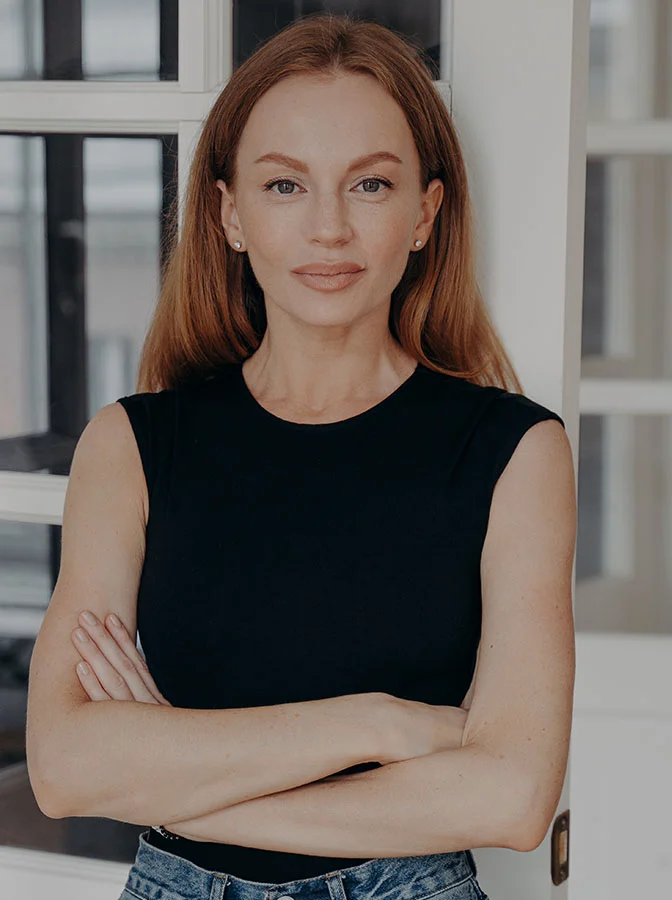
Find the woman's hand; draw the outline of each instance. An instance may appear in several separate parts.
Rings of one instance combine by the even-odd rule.
[[[435,705],[396,697],[389,694],[384,694],[388,727],[388,752],[378,760],[382,765],[435,753],[448,749],[455,749],[461,747],[463,734],[469,710],[462,707]]]
[[[159,691],[144,661],[125,627],[115,615],[109,615],[106,620],[107,628],[89,610],[83,610],[79,617],[80,627],[72,631],[72,641],[84,661],[77,664],[76,669],[80,682],[91,700],[133,700],[161,705],[172,706]],[[190,833],[181,829],[189,825],[189,821],[171,825],[170,829],[173,833],[186,838],[191,837]],[[89,613],[94,620],[88,624],[84,618],[84,613]],[[87,673],[80,671],[83,664],[89,668]],[[86,635],[87,640],[80,640],[80,634]]]
[[[92,612],[94,621],[88,624],[83,616],[86,610],[79,615],[80,626],[72,632],[72,642],[84,661],[76,666],[77,674],[82,685],[91,700],[133,700],[161,705],[173,706],[159,691],[145,663],[124,625],[114,616],[107,616],[105,627]],[[83,664],[89,669],[87,673],[81,671]],[[79,634],[85,635],[87,640],[80,640]]]

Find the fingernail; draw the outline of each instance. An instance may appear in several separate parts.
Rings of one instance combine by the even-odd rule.
[[[80,628],[76,628],[75,633],[76,637],[81,641],[88,641],[89,639],[84,629]]]
[[[84,611],[82,614],[82,619],[89,624],[95,624],[97,620],[90,612]]]
[[[108,618],[114,626],[118,628],[121,627],[121,623],[117,616],[113,614],[110,614]]]
[[[88,675],[89,673],[89,669],[88,665],[84,662],[80,662],[77,667],[79,671],[82,675]]]

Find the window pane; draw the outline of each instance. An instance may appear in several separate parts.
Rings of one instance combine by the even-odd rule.
[[[672,116],[672,52],[672,0],[591,0],[589,100],[589,119],[596,120],[650,119]]]
[[[44,4],[38,0],[0,0],[0,79],[13,80],[40,79],[138,81],[176,80],[178,76],[178,0],[66,0],[52,0]]]
[[[162,145],[157,139],[89,138],[84,145],[84,180],[86,267],[89,408],[90,414],[123,394],[135,391],[135,379],[141,346],[159,290],[159,270],[162,198]]]
[[[3,386],[3,398],[0,407],[0,437],[45,431],[48,427],[46,361],[47,308],[45,278],[46,254],[45,243],[44,146],[41,137],[20,137],[0,135],[0,297],[0,382]]]
[[[335,14],[351,13],[359,19],[378,22],[416,40],[428,56],[432,78],[448,80],[448,73],[440,73],[442,0],[418,0],[410,4],[402,0],[342,0],[335,2],[312,0],[280,0],[271,4],[265,0],[233,0],[233,64],[234,70],[252,54],[260,42],[269,38],[291,22],[306,15],[323,11]]]
[[[634,378],[672,378],[672,157],[642,155],[629,157],[592,158],[587,166],[583,325],[583,375]]]
[[[579,631],[606,631],[672,634],[672,416],[610,414],[604,416],[582,415],[580,430],[578,504],[579,533],[577,543],[576,626]]]
[[[42,77],[43,57],[43,39],[40,0],[0,0],[0,79],[36,79]]]
[[[113,137],[51,134],[43,136],[0,135],[0,318],[0,376],[4,389],[0,413],[0,470],[46,471],[67,475],[75,443],[89,418],[104,405],[135,390],[138,361],[144,336],[158,295],[162,230],[175,186],[176,135]]]

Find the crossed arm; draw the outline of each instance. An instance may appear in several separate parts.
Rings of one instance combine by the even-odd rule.
[[[481,845],[528,849],[529,836],[520,833],[522,817],[511,816],[511,809],[518,811],[528,799],[515,793],[520,780],[512,780],[505,788],[500,761],[474,745],[450,750],[385,765],[377,769],[336,777],[241,803],[200,818],[165,826],[195,840],[215,841],[302,854],[359,858],[416,855],[447,852]],[[447,817],[447,809],[455,812]]]
[[[485,846],[500,846],[518,850],[534,850],[543,840],[554,815],[563,785],[569,749],[575,664],[571,582],[576,534],[575,484],[571,448],[561,424],[547,420],[532,427],[523,438],[497,484],[492,500],[488,530],[481,560],[483,611],[481,650],[474,679],[474,696],[459,745],[441,752],[389,764],[370,771],[339,776],[246,801],[192,820],[160,823],[177,833],[195,839],[314,855],[364,857],[425,854]],[[92,696],[85,679],[79,678],[92,699],[111,699]]]
[[[462,747],[464,717],[458,716],[450,736],[450,749],[397,762],[368,771],[332,776],[294,788],[237,803],[195,818],[175,820],[169,818],[161,823],[173,832],[198,841],[211,841],[312,855],[358,857],[420,855],[476,847],[475,839],[489,845],[525,849],[520,840],[518,811],[522,810],[527,784],[513,771],[505,783],[502,779],[503,763],[476,746]],[[90,700],[117,702],[124,694],[134,701],[169,704],[157,688],[126,629],[98,624],[86,626],[91,639],[85,646],[72,639],[89,662],[89,674],[80,677]],[[446,808],[461,810],[461,816],[451,818],[453,831],[446,830]],[[133,671],[119,663],[117,648],[137,667]],[[117,646],[112,648],[107,636],[113,636]],[[113,693],[110,697],[103,684]]]

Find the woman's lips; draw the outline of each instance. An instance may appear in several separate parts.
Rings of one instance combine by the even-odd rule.
[[[305,273],[291,272],[305,284],[317,290],[326,291],[335,291],[343,289],[355,281],[366,271],[363,269],[357,271],[332,275],[321,275]]]

